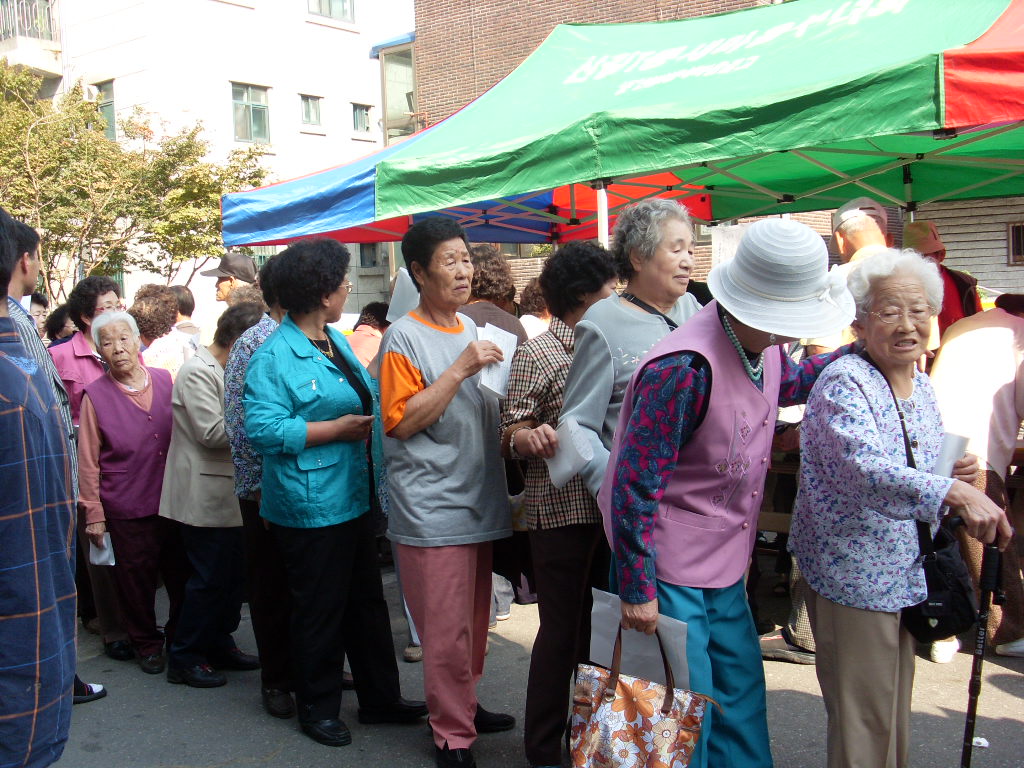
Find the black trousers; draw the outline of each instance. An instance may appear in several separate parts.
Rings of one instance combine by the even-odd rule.
[[[261,664],[261,683],[264,688],[292,690],[290,649],[291,595],[288,586],[287,572],[281,551],[275,538],[267,528],[260,516],[258,502],[239,498],[243,524],[242,529],[244,542],[246,589],[253,629]]]
[[[607,589],[610,555],[601,523],[592,523],[529,531],[539,609],[540,626],[533,646],[528,682],[524,726],[524,740],[527,759],[532,765],[561,765],[561,747],[568,715],[571,683],[577,663],[589,659],[591,627],[592,588]]]
[[[284,557],[292,599],[291,632],[293,676],[301,721],[313,721],[338,717],[341,702],[343,663],[347,654],[355,682],[360,707],[374,708],[390,706],[400,698],[399,679],[387,604],[384,597],[370,515],[365,514],[355,520],[319,528],[292,528],[270,524]]]
[[[201,527],[182,524],[180,531],[185,550],[192,567],[192,572],[185,586],[184,598],[174,638],[169,650],[169,663],[174,667],[183,668],[208,662],[208,655],[229,651],[236,646],[231,634],[238,629],[243,592],[243,536],[241,527]]]

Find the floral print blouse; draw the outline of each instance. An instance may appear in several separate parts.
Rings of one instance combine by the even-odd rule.
[[[931,474],[942,442],[943,428],[932,386],[926,374],[916,372],[912,397],[901,401],[917,469],[907,466],[904,439],[892,394],[882,374],[859,355],[847,355],[826,368],[811,391],[801,429],[801,464],[799,488],[788,543],[809,585],[817,594],[844,606],[893,613],[923,600],[927,594],[923,570],[917,562],[919,551],[915,520],[936,526],[943,513],[943,501],[954,480]]]

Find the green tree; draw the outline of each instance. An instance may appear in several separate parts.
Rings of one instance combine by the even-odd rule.
[[[220,196],[260,184],[266,175],[260,163],[261,148],[234,152],[223,165],[205,160],[209,147],[199,125],[156,140],[145,114],[138,113],[119,122],[120,142],[106,138],[103,119],[94,103],[86,100],[77,85],[56,101],[38,98],[41,79],[0,59],[0,204],[39,230],[42,241],[44,291],[59,299],[80,276],[136,268],[151,270],[170,282],[191,259],[199,259],[188,280],[208,258],[220,253]]]

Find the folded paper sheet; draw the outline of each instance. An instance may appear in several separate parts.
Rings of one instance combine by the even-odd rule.
[[[516,336],[488,322],[483,328],[478,328],[478,339],[482,341],[490,341],[496,344],[502,351],[504,358],[501,362],[488,364],[480,371],[479,386],[482,391],[503,400],[507,394],[508,381],[512,358],[515,352],[518,341]]]
[[[567,417],[560,422],[557,428],[558,448],[554,457],[545,460],[547,464],[550,479],[555,488],[563,488],[587,463],[593,459],[593,449],[574,417]]]
[[[593,599],[590,661],[606,668],[611,668],[614,644],[621,617],[620,599],[616,595],[592,588]],[[630,630],[622,633],[621,673],[653,681],[665,683],[664,668],[656,637]],[[689,689],[688,666],[686,660],[686,623],[659,613],[658,629],[664,644],[666,655],[671,665],[677,689]]]

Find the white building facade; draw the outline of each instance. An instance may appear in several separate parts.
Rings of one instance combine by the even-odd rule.
[[[374,45],[410,31],[414,25],[412,0],[0,0],[0,56],[28,66],[47,77],[45,92],[59,93],[81,81],[109,119],[129,117],[138,109],[150,116],[157,134],[171,134],[200,122],[214,162],[224,162],[230,150],[256,143],[268,149],[262,163],[269,170],[268,183],[295,177],[354,160],[383,147],[380,60],[370,56]],[[345,310],[356,313],[365,302],[386,297],[389,274],[386,246],[352,246],[354,291]],[[197,320],[208,328],[224,306],[213,304],[213,279],[197,277],[189,284],[197,298]],[[133,274],[124,276],[127,296],[152,276]]]

